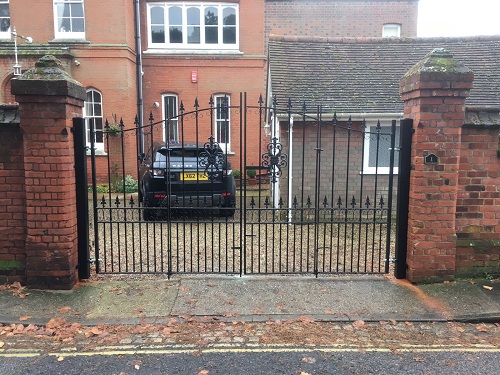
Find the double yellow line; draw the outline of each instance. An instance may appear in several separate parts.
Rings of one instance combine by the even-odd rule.
[[[191,354],[195,352],[206,354],[229,354],[252,353],[310,353],[319,352],[324,353],[365,352],[388,353],[392,352],[401,353],[447,353],[451,352],[464,353],[500,353],[500,347],[489,345],[450,346],[446,345],[403,345],[397,348],[366,346],[356,346],[342,345],[305,347],[274,345],[248,345],[224,344],[217,344],[209,347],[200,348],[193,345],[153,346],[136,346],[132,345],[118,346],[107,346],[97,347],[92,350],[84,351],[74,347],[69,348],[58,351],[46,351],[38,349],[0,349],[0,357],[11,358],[26,358],[42,356],[56,357],[61,360],[67,357],[94,356],[135,355],[141,355],[168,354],[172,355],[181,354]]]

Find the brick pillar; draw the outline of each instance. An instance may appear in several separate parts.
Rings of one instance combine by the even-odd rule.
[[[26,235],[26,284],[32,288],[53,289],[71,289],[77,281],[77,226],[73,138],[71,130],[73,117],[81,117],[85,91],[83,87],[63,70],[59,60],[51,56],[45,56],[35,64],[35,68],[31,69],[17,79],[12,81],[12,91],[19,105],[21,127],[24,134],[24,156],[27,230]]]
[[[407,256],[407,278],[413,282],[432,282],[452,279],[455,273],[456,261],[456,240],[455,215],[456,211],[461,132],[465,117],[465,102],[473,83],[473,72],[453,59],[452,55],[444,49],[435,49],[409,71],[400,81],[400,90],[404,104],[405,117],[413,119],[415,131],[412,142],[412,168],[410,180],[409,221]]]

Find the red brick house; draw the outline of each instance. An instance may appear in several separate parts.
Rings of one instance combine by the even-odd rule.
[[[105,148],[102,132],[106,118],[112,124],[123,118],[126,128],[134,127],[133,120],[136,114],[147,123],[150,113],[158,121],[177,115],[182,101],[187,112],[192,109],[197,97],[201,108],[207,107],[211,96],[216,107],[223,97],[229,98],[230,105],[239,101],[239,92],[247,92],[251,104],[256,104],[260,94],[264,94],[266,86],[267,38],[269,34],[295,34],[321,36],[380,36],[384,33],[395,36],[416,36],[417,0],[393,1],[299,1],[229,0],[225,2],[189,1],[112,0],[104,3],[93,0],[47,0],[35,3],[27,0],[1,0],[0,61],[2,72],[0,76],[0,103],[11,103],[15,101],[10,92],[10,81],[13,77],[12,68],[15,64],[14,39],[17,39],[18,62],[23,72],[32,66],[37,59],[46,54],[52,54],[59,58],[68,72],[87,89],[88,97],[84,116],[96,125],[96,142],[97,154],[104,154]],[[236,114],[233,110],[229,115],[229,125],[226,129],[217,128],[216,122],[204,125],[202,139],[213,133],[235,159],[241,149],[237,141]],[[127,173],[134,174],[136,162],[135,151],[127,155]],[[183,137],[176,122],[172,121],[169,133],[174,138]],[[184,134],[192,134],[192,129],[187,123]],[[13,39],[14,26],[19,37]],[[28,36],[34,41],[30,44],[26,42]],[[160,130],[159,138],[165,137]]]

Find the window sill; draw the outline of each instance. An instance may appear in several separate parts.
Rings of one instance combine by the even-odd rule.
[[[75,38],[58,38],[48,41],[48,44],[90,44],[90,41],[86,40],[87,39]]]
[[[154,48],[150,48],[143,53],[145,54],[155,54],[178,55],[243,55],[243,52],[236,50],[202,49],[204,50],[198,49],[176,49]]]

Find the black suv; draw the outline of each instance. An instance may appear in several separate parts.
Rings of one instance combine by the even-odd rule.
[[[140,183],[140,193],[144,208],[143,213],[144,220],[154,220],[158,213],[156,209],[149,209],[149,207],[164,207],[172,209],[181,208],[187,208],[186,212],[189,212],[191,207],[202,208],[218,207],[221,216],[234,216],[236,201],[236,186],[231,166],[218,144],[212,142],[202,146],[193,145],[167,144],[163,142],[156,142],[142,160],[139,173]]]

